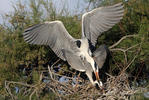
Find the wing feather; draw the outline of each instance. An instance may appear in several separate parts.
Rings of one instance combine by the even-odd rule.
[[[93,46],[95,46],[97,38],[104,32],[110,29],[111,28],[122,19],[124,10],[123,7],[122,3],[119,3],[112,6],[102,7],[100,7],[95,9],[89,12],[85,13],[82,17],[82,37],[84,37],[88,38],[91,42]]]
[[[108,47],[107,49],[106,45],[101,45],[100,47],[96,49],[93,53],[93,58],[99,67],[100,68],[102,68],[104,64],[108,54]]]
[[[64,55],[63,57],[62,49],[71,50],[73,45],[74,47],[75,45],[74,46],[73,44],[75,40],[73,37],[71,37],[65,28],[62,22],[60,21],[54,21],[52,22],[44,22],[46,23],[36,25],[29,28],[25,30],[25,32],[23,34],[24,40],[30,44],[45,45],[49,45],[53,51],[54,51],[57,56],[64,60],[65,60]]]

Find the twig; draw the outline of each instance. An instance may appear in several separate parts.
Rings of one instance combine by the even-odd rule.
[[[136,47],[142,43],[138,43],[140,44],[137,44],[126,49],[118,48],[111,49],[111,51],[120,51],[124,53],[125,64],[123,65],[127,65],[128,59],[127,58],[127,54],[128,50],[132,49]]]
[[[140,74],[144,66],[144,64],[140,66],[142,67],[140,68],[138,73],[137,74],[137,75],[134,80],[135,82],[136,80]]]
[[[139,45],[139,48],[136,54],[129,64],[121,71],[121,74],[124,73],[125,69],[126,71],[128,67],[134,62],[138,55],[141,49],[142,43],[142,42],[138,44],[131,47],[125,50],[133,49],[131,48]]]
[[[54,61],[54,65],[53,63],[51,67],[53,70],[53,66],[58,63],[61,59],[59,59],[55,62]]]
[[[34,89],[34,90],[31,94],[30,93],[29,100],[32,100],[32,97],[36,91],[36,89]]]
[[[34,88],[35,86],[34,85],[30,85],[25,83],[19,82],[9,81],[5,81],[5,84],[9,83],[7,84],[15,84],[22,85],[27,87],[31,87]]]
[[[52,80],[53,78],[52,71],[51,70],[48,64],[48,68],[49,74],[51,78]]]
[[[141,43],[139,43],[126,49],[126,51],[127,51],[138,46],[139,45],[141,45]]]
[[[88,12],[91,4],[91,0],[90,0],[88,6],[86,8],[87,13]]]
[[[54,72],[52,72],[52,74],[63,77],[63,76],[67,78],[68,79],[69,79],[73,80],[74,78],[73,77],[69,77],[62,75],[58,74]]]
[[[11,92],[10,87],[9,89],[9,85],[10,83],[7,84],[7,81],[5,81],[5,86],[6,90],[10,96],[12,100],[16,100],[15,99],[12,93]]]
[[[142,43],[139,43],[126,49],[119,48],[115,48],[109,50],[111,51],[120,51],[125,52],[136,47]]]
[[[119,44],[122,43],[120,42],[127,38],[132,37],[138,36],[136,35],[127,35],[125,36],[124,36],[117,42],[108,48],[111,49],[115,47]]]
[[[127,69],[135,60],[138,55],[135,55],[135,56],[131,61],[121,72],[121,74],[124,73],[125,69],[126,71]]]
[[[59,58],[55,63],[54,61],[54,65],[53,63],[50,69],[49,64],[48,67],[49,74],[52,80],[53,78],[54,80],[51,69],[52,68],[53,70],[53,66],[59,62],[60,60]]]

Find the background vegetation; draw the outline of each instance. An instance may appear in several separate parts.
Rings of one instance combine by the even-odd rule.
[[[69,33],[74,37],[77,38],[81,37],[81,26],[80,22],[82,13],[78,14],[70,14],[68,10],[64,7],[59,11],[57,11],[57,7],[54,5],[52,0],[28,0],[26,3],[25,0],[19,0],[13,6],[14,12],[4,15],[6,19],[5,23],[0,25],[0,98],[6,99],[6,100],[10,99],[10,95],[7,93],[6,86],[6,82],[9,81],[17,82],[21,82],[29,84],[34,84],[39,83],[40,78],[40,74],[47,70],[47,65],[51,65],[58,59],[51,49],[49,47],[45,46],[30,45],[24,42],[22,35],[23,31],[27,28],[33,25],[46,21],[61,20],[64,24]],[[115,43],[119,40],[124,36],[128,35],[132,35],[132,37],[127,38],[118,45],[113,48],[110,48],[111,52],[110,67],[108,71],[110,75],[117,75],[124,71],[129,75],[130,80],[134,85],[139,84],[137,85],[146,87],[146,83],[148,86],[149,74],[149,5],[148,7],[149,1],[147,0],[84,0],[89,4],[86,10],[95,8],[96,7],[114,4],[118,2],[123,2],[125,10],[125,14],[124,17],[119,24],[115,25],[113,28],[106,32],[100,37],[99,36],[97,47],[101,44],[105,44],[109,46],[109,47]],[[18,92],[18,88],[21,86],[15,87],[12,84],[12,90],[18,99],[25,100],[30,97],[20,95],[22,94]],[[45,100],[49,98],[54,99],[54,94],[43,91],[40,96],[41,100]],[[68,68],[66,62],[61,61],[56,65],[60,64],[60,66],[67,70]],[[65,74],[64,72],[60,74]]]

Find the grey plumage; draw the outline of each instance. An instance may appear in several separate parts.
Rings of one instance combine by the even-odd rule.
[[[87,70],[87,67],[86,67],[83,59],[80,59],[82,58],[75,53],[69,50],[62,50],[65,58],[67,59],[67,61],[71,66],[73,68],[79,71],[84,72]]]
[[[67,60],[67,61],[71,66],[73,68],[79,71],[86,72],[87,75],[92,83],[92,84],[102,86],[102,84],[99,78],[98,74],[99,68],[101,68],[103,65],[106,59],[107,55],[107,47],[103,45],[93,52],[91,52],[93,51],[89,48],[91,44],[94,48],[95,46],[97,38],[101,35],[101,34],[109,29],[121,20],[124,12],[122,3],[119,3],[112,6],[104,7],[100,7],[93,10],[82,15],[82,38],[80,39],[76,39],[69,35],[62,22],[60,21],[44,22],[46,23],[36,25],[26,29],[23,35],[25,41],[31,44],[44,45],[49,45],[56,55],[65,61]],[[96,75],[96,80],[92,77]]]
[[[100,68],[102,68],[107,56],[108,52],[109,52],[107,47],[105,46],[107,45],[101,45],[100,47],[96,49],[93,53],[93,58],[99,67]]]
[[[91,41],[92,45],[94,45],[95,46],[97,38],[104,32],[111,28],[113,26],[120,21],[121,18],[122,20],[124,9],[123,11],[123,7],[122,3],[119,3],[112,6],[102,7],[100,7],[95,9],[91,11],[84,14],[82,18],[82,24],[83,22],[82,28],[83,32],[82,33],[82,37],[86,37],[87,38]]]
[[[63,47],[65,49],[70,49],[74,48],[73,42],[74,44],[75,39],[70,35],[69,34],[65,28],[62,22],[60,21],[54,21],[52,22],[44,22],[46,23],[36,25],[25,30],[24,34],[23,32],[24,40],[27,42],[31,44],[49,45],[53,51],[57,54],[57,56],[64,60],[66,59],[63,56],[62,51]]]

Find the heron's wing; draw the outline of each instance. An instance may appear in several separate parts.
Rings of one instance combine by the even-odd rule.
[[[73,42],[75,39],[71,37],[65,28],[62,22],[60,21],[54,21],[52,22],[44,22],[46,23],[36,25],[25,30],[25,32],[23,34],[24,40],[29,43],[32,44],[45,45],[49,45],[53,51],[54,51],[57,56],[64,60],[66,59],[64,58],[61,50],[64,49],[72,49]]]
[[[102,67],[105,61],[107,56],[108,48],[107,49],[106,45],[101,45],[100,47],[96,49],[97,50],[93,52],[93,58],[99,67],[99,68],[103,68]]]
[[[96,42],[97,39],[100,34],[101,36],[101,34],[109,29],[121,20],[123,16],[123,12],[124,12],[122,3],[119,3],[112,6],[102,7],[100,7],[95,9],[89,12],[85,13],[82,17],[82,37],[85,37],[89,39],[93,46],[95,46]]]
[[[81,60],[80,56],[76,55],[78,54],[68,50],[63,50],[63,52],[64,56],[67,61],[71,66],[73,68],[76,70],[84,72],[85,70],[86,72],[86,68],[84,64],[82,58]]]

